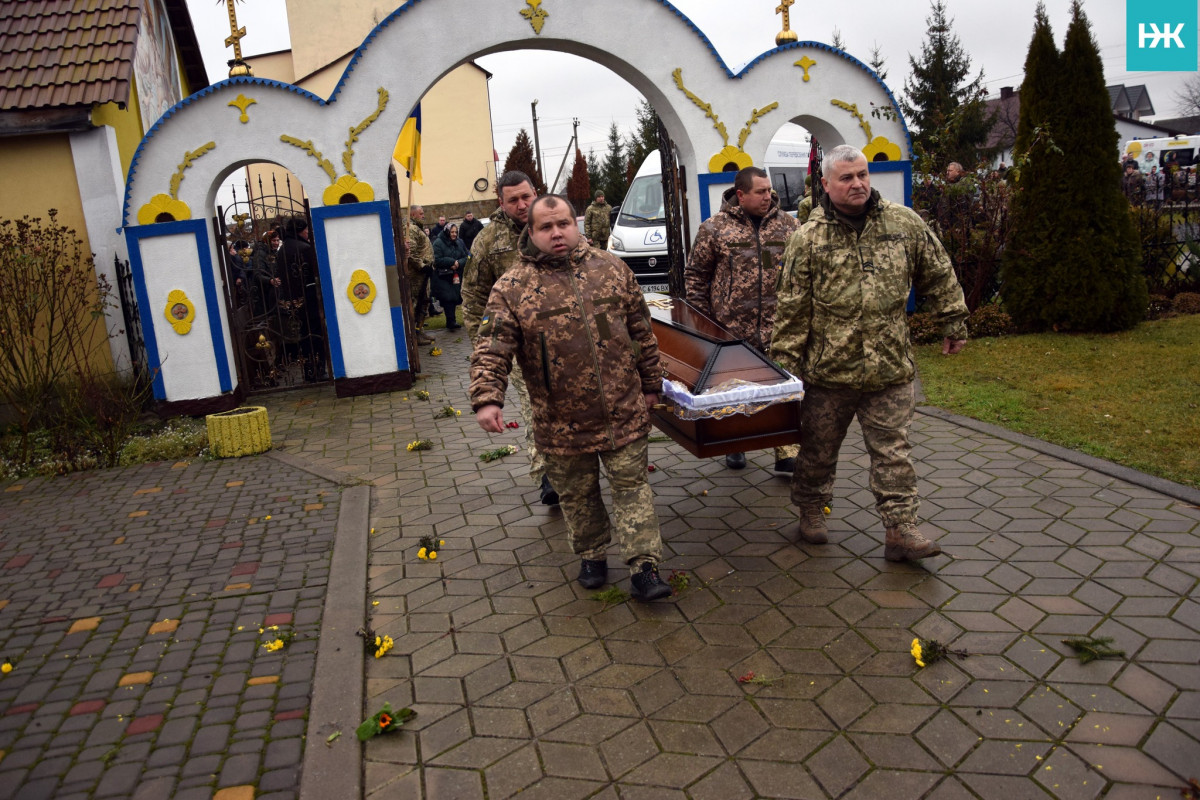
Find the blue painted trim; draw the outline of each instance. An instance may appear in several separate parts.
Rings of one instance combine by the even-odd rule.
[[[317,253],[322,285],[332,288],[332,277],[324,228],[327,219],[374,215],[378,216],[385,268],[396,266],[396,253],[391,221],[390,204],[386,201],[373,201],[368,203],[355,203],[315,208],[311,210],[314,227],[320,227],[320,235],[314,238]],[[345,378],[345,371],[341,337],[333,291],[324,291],[323,297],[330,348],[335,378]],[[391,312],[398,370],[409,369],[406,345],[403,334],[403,315],[397,320],[397,312],[402,310],[394,307]],[[381,293],[376,302],[383,300],[386,293]]]
[[[359,204],[353,204],[349,206],[330,206],[314,207],[310,210],[313,227],[313,244],[317,257],[323,306],[325,311],[325,323],[334,379],[346,378],[339,321],[334,296],[335,289],[330,266],[327,239],[325,235],[325,223],[329,218],[349,216],[345,213],[333,213],[332,209],[339,209],[348,207],[357,209]]]
[[[912,161],[890,161],[888,162],[872,162],[868,164],[870,173],[877,173],[900,172],[904,177],[904,204],[911,208],[912,204]]]
[[[400,305],[390,307],[397,359],[398,370],[402,371],[410,369],[405,328],[404,308]]]
[[[298,95],[323,106],[328,104],[324,99],[296,85],[268,79],[241,76],[221,81],[189,95],[164,113],[146,133],[137,147],[126,177],[125,189],[122,210],[122,225],[129,225],[129,207],[132,179],[137,170],[143,150],[148,142],[168,120],[187,106],[228,86],[247,85],[276,88]]]
[[[146,290],[145,273],[140,251],[140,240],[188,233],[195,237],[211,343],[214,353],[221,393],[232,391],[232,382],[220,314],[220,301],[212,268],[213,262],[205,219],[198,219],[129,227],[125,229],[147,356],[154,374],[153,382],[155,399],[167,399],[161,372],[161,360],[158,349],[154,325],[155,316]]]
[[[721,172],[719,173],[702,173],[697,176],[698,183],[702,222],[713,215],[709,198],[711,185],[727,185],[732,186],[736,177],[737,172]]]

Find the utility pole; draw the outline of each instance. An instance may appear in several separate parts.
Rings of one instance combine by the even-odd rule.
[[[531,103],[535,154],[539,177],[544,181],[545,174],[542,161],[542,154],[540,149],[538,129],[537,125],[538,119],[536,111],[538,100],[536,99]]]
[[[578,118],[573,118],[573,135],[555,178],[553,184],[547,185],[548,192],[554,192],[560,180],[568,158],[572,158],[572,164],[575,151],[578,147],[577,130],[579,122]]]

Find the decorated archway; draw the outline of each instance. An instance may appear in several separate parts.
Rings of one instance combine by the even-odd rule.
[[[363,41],[331,96],[325,100],[291,85],[244,76],[220,82],[184,100],[160,119],[140,145],[127,180],[124,216],[144,324],[152,363],[159,366],[154,390],[160,400],[193,408],[236,403],[238,391],[225,311],[217,297],[212,225],[201,210],[212,208],[221,179],[235,165],[262,160],[286,166],[311,190],[314,243],[318,254],[333,371],[340,392],[386,390],[411,384],[400,303],[387,286],[396,261],[385,182],[398,130],[425,90],[458,65],[489,53],[521,49],[558,50],[596,61],[624,79],[645,96],[663,121],[687,178],[688,213],[696,221],[706,218],[737,168],[762,161],[774,127],[791,120],[811,130],[827,148],[847,141],[869,152],[879,191],[898,202],[908,200],[910,140],[891,92],[867,66],[840,50],[817,42],[793,41],[767,51],[735,74],[727,67],[703,32],[666,0],[609,0],[601,4],[566,0],[409,0],[385,19]],[[194,324],[185,335],[168,318],[167,297],[178,291],[192,303]],[[469,18],[471,25],[447,24]]]

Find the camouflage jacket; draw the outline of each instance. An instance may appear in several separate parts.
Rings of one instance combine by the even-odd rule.
[[[434,259],[432,245],[428,236],[418,224],[410,220],[406,232],[407,262],[406,267],[409,274],[416,275],[432,265]]]
[[[788,235],[797,228],[796,220],[781,210],[775,198],[757,230],[748,216],[737,203],[735,188],[725,191],[721,211],[701,224],[684,274],[686,300],[737,336],[764,352],[769,345],[776,309],[775,285],[779,263]]]
[[[488,404],[503,405],[508,376],[514,356],[524,376],[531,401],[534,437],[538,447],[548,454],[567,455],[615,450],[649,434],[650,422],[643,395],[662,391],[657,341],[651,329],[650,314],[632,271],[618,258],[582,243],[565,258],[556,259],[534,251],[523,234],[521,261],[496,282],[488,302],[471,360],[470,397],[474,411]]]
[[[611,235],[610,218],[611,207],[607,202],[602,204],[594,202],[586,208],[584,223],[585,235],[594,242],[607,238]]]
[[[826,194],[806,223],[788,239],[777,289],[778,307],[770,355],[790,371],[817,386],[877,391],[889,386],[913,381],[915,374],[906,309],[911,285],[925,299],[946,336],[965,340],[968,309],[947,253],[929,228],[912,209],[883,200],[872,190],[865,226],[861,234],[835,216]]]
[[[490,218],[491,222],[475,238],[463,272],[461,292],[463,300],[463,316],[471,342],[476,339],[482,317],[492,289],[497,280],[513,266],[519,258],[518,239],[524,228],[506,215],[502,209],[497,209]]]

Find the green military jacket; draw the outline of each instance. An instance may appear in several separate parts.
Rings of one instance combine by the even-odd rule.
[[[650,424],[644,394],[661,392],[662,379],[657,342],[652,330],[649,310],[632,271],[617,257],[581,242],[567,257],[554,258],[525,245],[521,261],[495,282],[471,359],[470,397],[474,411],[488,404],[502,405],[513,358],[519,364],[531,399],[534,437],[539,449],[549,454],[568,455],[615,450],[649,434]]]
[[[463,273],[461,293],[463,300],[463,316],[470,339],[474,341],[477,337],[481,319],[493,286],[519,259],[518,240],[525,227],[507,216],[501,208],[490,216],[490,223],[475,237]]]
[[[432,265],[434,258],[432,245],[428,236],[418,224],[410,220],[406,232],[406,247],[408,248],[406,268],[408,273],[414,277],[420,274],[426,268]]]
[[[594,242],[608,239],[611,233],[610,220],[611,206],[606,202],[602,204],[595,202],[586,208],[584,224],[585,235]]]
[[[862,235],[834,215],[827,194],[805,224],[788,238],[776,289],[777,310],[770,354],[786,369],[817,386],[875,391],[914,380],[915,372],[906,308],[910,287],[914,287],[941,324],[944,336],[965,340],[968,311],[960,286],[944,248],[926,224],[909,208],[885,201],[873,190]]]

